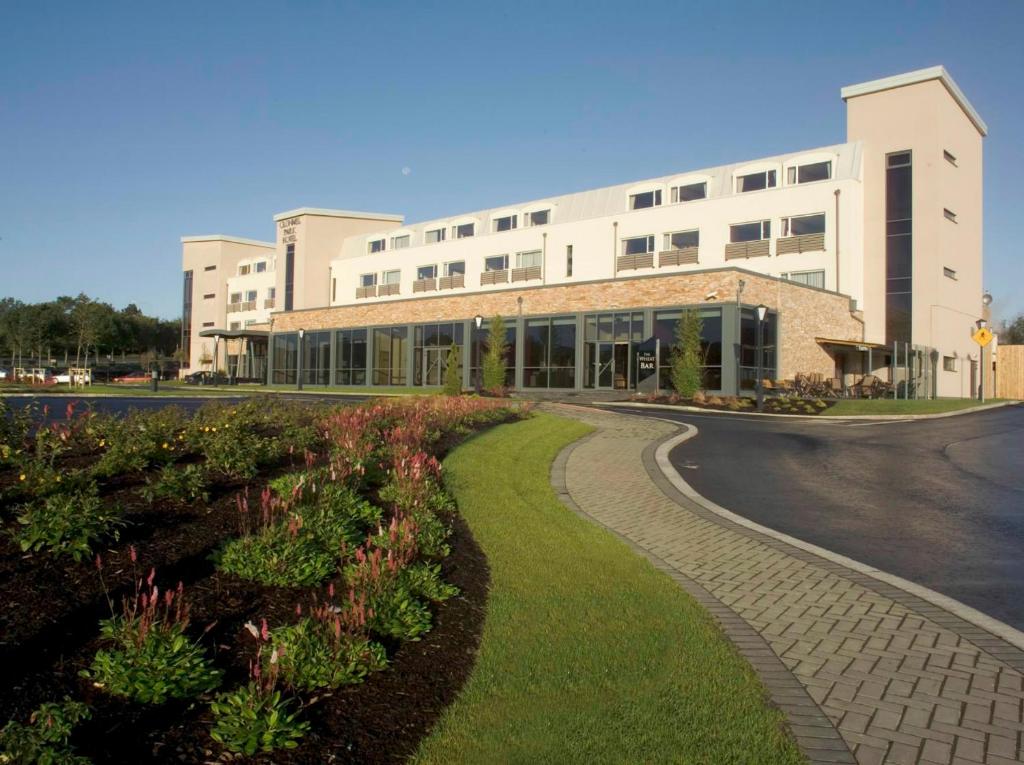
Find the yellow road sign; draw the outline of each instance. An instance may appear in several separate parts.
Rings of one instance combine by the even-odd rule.
[[[984,347],[988,345],[993,338],[993,333],[986,327],[977,329],[972,336],[972,338],[979,346]]]

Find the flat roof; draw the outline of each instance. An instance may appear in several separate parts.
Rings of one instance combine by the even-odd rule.
[[[944,67],[940,65],[862,83],[847,86],[841,89],[841,97],[845,101],[851,98],[933,80],[939,80],[971,121],[982,136],[987,136],[988,127]]]
[[[393,222],[401,222],[405,220],[403,215],[384,213],[318,208],[303,207],[277,214],[273,217],[275,222],[284,219],[304,215],[314,215],[330,217],[366,219]]]
[[[265,338],[269,336],[269,332],[264,330],[241,329],[237,330],[211,328],[202,330],[198,333],[200,337],[218,337],[227,339],[252,338]]]
[[[212,234],[208,235],[203,235],[187,236],[181,237],[181,244],[213,241],[222,241],[234,243],[274,249],[276,245],[275,243],[219,234]]]

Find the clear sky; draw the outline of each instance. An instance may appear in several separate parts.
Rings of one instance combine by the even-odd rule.
[[[995,295],[997,316],[1024,312],[1024,238],[1016,229],[1024,211],[1024,1],[920,2],[538,2],[492,3],[190,2],[0,2],[0,295],[35,301],[83,291],[121,307],[129,301],[166,318],[180,313],[182,235],[219,233],[272,240],[274,213],[302,206],[395,212],[412,221],[844,141],[845,115],[840,86],[943,63],[991,128],[985,143],[985,286]]]

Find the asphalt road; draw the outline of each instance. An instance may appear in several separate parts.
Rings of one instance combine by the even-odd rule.
[[[682,477],[705,497],[756,522],[921,584],[1024,630],[1024,406],[1016,406],[942,419],[877,423],[830,423],[823,418],[812,422],[654,411],[646,414],[686,422],[698,428],[698,436],[676,447],[669,456]]]

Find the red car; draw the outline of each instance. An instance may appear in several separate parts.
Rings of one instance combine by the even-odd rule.
[[[145,383],[150,381],[150,374],[142,371],[137,371],[113,379],[115,383]]]

